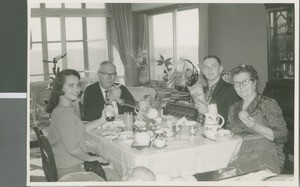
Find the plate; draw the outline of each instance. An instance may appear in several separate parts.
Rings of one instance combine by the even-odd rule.
[[[136,144],[136,143],[134,140],[131,146],[131,147],[136,149],[141,150],[145,148],[149,148],[151,144],[151,140],[149,144],[150,145],[140,145]]]
[[[125,140],[134,138],[133,137],[133,132],[131,131],[123,131],[125,132],[121,132],[120,135],[120,139]]]
[[[162,149],[168,146],[167,145],[166,143],[163,147],[158,147],[154,144],[153,143],[152,147],[158,149]]]
[[[120,139],[119,138],[119,136],[115,135],[109,135],[104,137],[107,139],[112,140]]]
[[[113,128],[121,127],[125,127],[125,123],[124,125],[123,120],[119,120],[117,121],[116,119],[115,121],[107,122],[106,123],[102,125],[102,128],[106,129]]]
[[[217,139],[222,141],[223,140],[228,140],[234,137],[234,133],[229,130],[221,129],[219,131],[218,129],[218,134],[216,136]]]
[[[133,144],[134,140],[132,139],[128,139],[124,140],[121,140],[121,142],[129,146],[131,146]]]

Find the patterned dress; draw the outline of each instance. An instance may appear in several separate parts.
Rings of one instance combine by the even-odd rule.
[[[287,129],[286,124],[283,117],[282,112],[278,104],[275,100],[265,96],[258,94],[249,105],[245,110],[248,112],[251,117],[253,117],[258,124],[269,128],[273,131],[274,137],[273,143],[274,143],[279,161],[281,171],[282,171],[285,157],[283,150],[284,145],[287,141]],[[254,134],[258,134],[257,132],[249,128],[245,125],[242,122],[237,115],[242,111],[243,100],[233,104],[229,109],[228,118],[227,128],[233,132],[238,135],[244,136]]]

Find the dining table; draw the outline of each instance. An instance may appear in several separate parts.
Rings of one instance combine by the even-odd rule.
[[[143,166],[153,171],[157,178],[163,180],[168,177],[174,178],[184,176],[191,176],[197,173],[219,170],[227,167],[231,160],[234,160],[239,151],[243,141],[242,136],[235,136],[228,138],[221,138],[211,139],[204,136],[204,131],[203,126],[199,125],[195,133],[192,133],[188,130],[175,133],[171,136],[167,137],[166,146],[158,149],[153,143],[142,148],[133,146],[134,142],[133,138],[123,139],[119,136],[123,124],[122,117],[112,122],[108,122],[103,126],[85,133],[86,150],[98,154],[108,161],[119,174],[121,177],[125,177],[127,171],[137,166]]]

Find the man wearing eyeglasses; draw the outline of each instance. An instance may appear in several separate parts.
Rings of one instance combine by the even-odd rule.
[[[218,113],[224,117],[225,121],[225,122],[227,122],[228,114],[229,107],[235,102],[240,100],[240,99],[236,93],[232,85],[226,82],[221,78],[221,74],[223,70],[223,67],[220,60],[217,56],[209,55],[210,56],[206,56],[203,60],[202,68],[202,72],[206,79],[208,84],[205,88],[204,86],[205,98],[208,103],[212,98],[216,101],[217,105]],[[225,123],[223,127],[225,128],[227,123]]]
[[[132,110],[123,106],[124,102],[134,106],[136,101],[126,87],[120,84],[115,83],[117,73],[116,71],[116,67],[111,61],[105,61],[100,64],[97,74],[99,82],[90,85],[86,88],[84,93],[83,108],[84,120],[88,121],[92,121],[101,117],[107,97],[114,107],[115,113],[119,114],[123,114],[125,110]]]

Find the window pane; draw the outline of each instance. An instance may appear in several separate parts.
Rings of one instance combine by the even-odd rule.
[[[33,42],[40,41],[41,41],[41,22],[40,18],[31,18],[31,32],[32,40]]]
[[[74,69],[78,71],[84,71],[84,66],[83,49],[83,43],[81,42],[73,42],[71,43],[67,43],[67,47],[68,55],[67,53],[68,63],[68,68],[70,69]]]
[[[81,40],[83,39],[82,32],[82,18],[66,18],[66,36],[67,40]]]
[[[106,39],[107,38],[106,31],[106,18],[87,18],[87,36],[88,40],[102,39]]]
[[[60,41],[61,39],[61,31],[60,22],[60,18],[48,18],[46,19],[47,27],[47,40],[50,41]]]
[[[81,3],[65,3],[65,8],[81,8]]]
[[[86,8],[98,8],[105,9],[105,3],[86,3]]]
[[[88,42],[88,48],[89,66],[89,70],[87,71],[91,71],[90,74],[91,77],[96,76],[96,72],[98,71],[99,66],[101,62],[108,60],[107,42],[106,40],[104,41],[102,41]]]
[[[166,14],[162,14],[153,16],[153,27],[154,57],[155,61],[159,59],[159,55],[160,55],[164,56],[165,60],[167,58],[173,57],[173,31],[172,16],[171,12]],[[163,73],[164,68],[161,66],[157,66],[157,63],[151,63],[151,79],[158,80],[160,75]]]
[[[116,82],[118,82],[122,84],[125,84],[124,75],[124,66],[120,58],[119,52],[117,50],[113,45],[113,52],[114,64],[116,65],[117,69],[117,77]]]
[[[61,43],[49,43],[48,46],[48,60],[52,60],[51,61],[57,56],[62,54],[61,49]],[[53,71],[52,68],[54,67],[53,63],[49,63],[48,66],[49,64],[49,74],[52,75],[53,75]],[[60,67],[60,70],[62,70],[62,60],[59,60],[56,65],[56,67]]]
[[[190,60],[196,66],[194,67],[198,67],[198,33],[199,29],[198,18],[198,9],[193,9],[189,10],[177,12],[177,59],[182,58],[186,58]]]
[[[30,75],[33,75],[42,74],[38,76],[30,76],[30,82],[39,81],[43,81],[43,68],[42,49],[42,45],[40,44],[34,44],[33,43],[32,48],[30,51],[30,71],[29,69]]]
[[[47,3],[45,4],[46,8],[61,8],[61,3]]]

